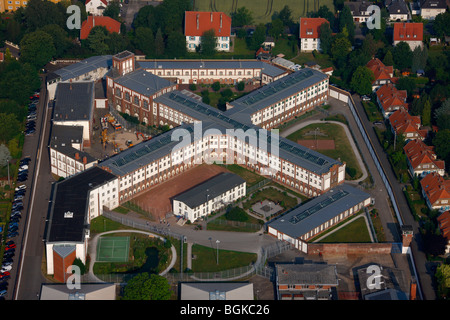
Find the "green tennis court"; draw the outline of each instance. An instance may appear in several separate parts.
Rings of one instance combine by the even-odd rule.
[[[98,242],[97,249],[97,256],[96,260],[99,262],[123,262],[128,261],[128,257],[130,238],[128,237],[100,237]]]

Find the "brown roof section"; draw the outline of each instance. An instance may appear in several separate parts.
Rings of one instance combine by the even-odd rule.
[[[319,38],[320,36],[320,26],[324,23],[329,23],[326,19],[322,18],[301,18],[300,21],[300,38]]]
[[[407,94],[407,90],[399,90],[392,84],[385,84],[377,90],[376,94],[381,104],[382,108],[386,111],[392,110],[398,107],[403,108],[408,111],[408,106],[406,102]]]
[[[434,164],[440,169],[445,169],[445,162],[437,159],[436,155],[434,152],[434,147],[426,145],[423,141],[419,140],[410,140],[404,147],[404,151],[411,165],[415,170],[419,165],[424,164]]]
[[[89,35],[92,29],[96,26],[103,26],[109,31],[107,32],[114,33],[112,32],[120,33],[120,29],[121,23],[107,16],[93,16],[89,15],[87,20],[85,20],[82,24],[80,34],[80,39],[82,40],[88,38]]]
[[[366,67],[370,69],[374,73],[375,79],[375,81],[380,80],[389,80],[392,78],[393,74],[393,66],[386,66],[377,58],[373,58],[367,63]]]
[[[204,32],[209,30],[214,29],[216,37],[230,37],[231,33],[231,18],[222,12],[209,12],[189,11],[185,11],[185,36],[202,36]]]
[[[414,23],[400,22],[398,23],[394,23],[394,27],[393,36],[394,41],[422,41],[423,39],[423,23]]]
[[[431,204],[435,204],[439,200],[446,200],[444,199],[450,200],[450,180],[446,180],[438,174],[434,172],[428,174],[420,181],[422,188],[428,199]]]
[[[450,211],[446,211],[441,214],[441,215],[437,217],[438,224],[441,231],[442,236],[449,241],[450,241]]]
[[[420,136],[424,138],[427,136],[427,130],[420,130],[421,125],[421,121],[419,116],[412,116],[404,109],[402,108],[395,111],[389,118],[390,123],[396,133],[397,134],[401,134],[405,135],[408,133],[415,133]]]

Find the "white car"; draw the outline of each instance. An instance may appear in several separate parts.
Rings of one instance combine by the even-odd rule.
[[[9,271],[12,269],[12,265],[8,265],[10,266],[2,266],[2,269],[0,271],[2,273]]]
[[[26,189],[26,185],[21,185],[17,187],[16,186],[15,191],[17,191],[21,190]]]
[[[28,169],[28,165],[24,165],[20,167],[19,170],[19,171],[26,170]]]

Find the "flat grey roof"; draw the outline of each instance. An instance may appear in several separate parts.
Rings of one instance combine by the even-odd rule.
[[[339,214],[370,198],[369,194],[347,184],[342,184],[323,194],[303,204],[298,205],[268,224],[271,227],[295,239],[299,238],[315,228],[330,220]]]
[[[50,209],[50,215],[46,240],[48,242],[82,242],[84,238],[84,232],[87,222],[86,217],[89,199],[88,194],[91,189],[116,179],[114,175],[97,167],[92,167],[63,181],[56,183],[52,193],[52,203]],[[73,212],[73,218],[64,218],[66,212]]]
[[[276,271],[279,284],[296,285],[324,285],[337,286],[338,284],[337,270],[335,265],[317,264],[312,263],[304,264],[295,264],[284,263],[280,264],[276,264]]]
[[[88,163],[95,161],[96,159],[86,152],[78,150],[71,145],[74,144],[83,144],[83,126],[71,126],[57,125],[53,124],[51,130],[51,135],[50,148],[54,149],[69,157],[73,159],[75,158],[75,155],[77,152],[82,160],[85,156]]]
[[[83,75],[99,68],[104,68],[109,69],[112,64],[112,55],[103,55],[101,56],[93,56],[78,62],[62,68],[55,71],[53,73],[60,77],[62,81],[66,81]]]
[[[262,69],[262,73],[266,74],[273,77],[286,73],[286,71],[268,63],[257,60],[139,60],[140,66],[145,69],[221,69]]]
[[[56,121],[70,121],[89,120],[92,116],[94,105],[95,95],[94,82],[90,81],[91,82],[58,82],[55,97],[54,113],[53,120]]]
[[[155,75],[142,69],[138,69],[130,73],[128,73],[116,79],[115,82],[123,86],[139,93],[146,96],[150,96],[157,92],[174,84],[170,81]]]
[[[245,183],[245,180],[239,176],[235,174],[227,172],[223,172],[203,182],[180,194],[177,195],[172,199],[182,202],[191,208],[195,208],[204,203],[236,187]]]
[[[309,68],[305,68],[292,73],[282,78],[270,83],[243,96],[229,103],[234,107],[225,112],[231,117],[244,117],[248,118],[253,114],[258,111],[283,100],[291,96],[300,91],[328,78],[327,75],[319,71]]]

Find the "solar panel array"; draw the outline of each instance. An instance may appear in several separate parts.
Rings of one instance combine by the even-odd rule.
[[[300,82],[307,78],[313,76],[313,72],[310,70],[306,70],[294,73],[287,77],[281,79],[280,81],[274,82],[266,87],[256,91],[254,94],[251,94],[241,100],[242,103],[249,106],[254,104],[283,90],[290,87],[295,84]]]
[[[324,200],[309,208],[293,216],[288,220],[292,224],[296,224],[317,212],[330,205],[349,194],[350,193],[344,190],[339,190],[339,191],[329,196]]]
[[[318,165],[321,166],[328,164],[328,161],[323,158],[320,157],[311,153],[306,149],[302,149],[296,146],[289,144],[284,141],[280,141],[280,148],[288,152],[296,155],[302,157],[302,158]]]

